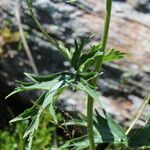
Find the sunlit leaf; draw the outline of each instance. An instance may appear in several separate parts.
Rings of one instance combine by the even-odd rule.
[[[20,86],[16,88],[14,92],[12,92],[9,96],[20,92],[32,90],[44,90],[45,92],[39,97],[37,101],[35,101],[34,106],[29,109],[26,110],[21,114],[17,117],[10,121],[11,122],[21,121],[29,119],[31,120],[31,122],[24,135],[24,137],[25,137],[29,136],[28,141],[29,139],[29,147],[31,147],[33,137],[34,133],[37,129],[38,128],[41,116],[45,111],[49,111],[51,118],[56,122],[57,122],[57,118],[55,112],[55,102],[59,96],[67,87],[71,87],[75,89],[78,89],[83,91],[89,95],[96,101],[100,103],[102,108],[103,108],[101,98],[100,100],[100,95],[96,91],[95,87],[93,87],[84,79],[80,77],[77,77],[76,74],[66,73],[68,72],[62,72],[64,73],[59,73],[47,76],[40,76],[32,74],[26,73],[24,74],[32,81],[27,82],[23,82],[17,81],[17,82]]]
[[[68,0],[65,2],[72,3],[78,1],[76,0]]]
[[[68,82],[72,75],[69,72],[67,76],[67,73],[63,73],[59,75],[60,74],[55,74],[51,76],[52,75],[48,76],[44,76],[46,77],[42,76],[41,77],[31,74],[29,74],[25,73],[26,76],[31,80],[32,80],[32,83],[26,83],[26,84],[22,82],[17,82],[21,85],[14,90],[16,91],[14,91],[7,96],[6,98],[15,94],[18,93],[31,90],[52,90],[50,89],[56,90],[52,88],[56,87],[53,85],[57,85],[59,88],[59,84],[60,85],[64,83],[64,81]],[[42,80],[43,78],[43,82]]]
[[[103,59],[103,63],[108,62],[114,61],[117,60],[124,59],[125,57],[125,53],[122,52],[114,49],[110,49],[108,50],[107,50],[105,54]]]

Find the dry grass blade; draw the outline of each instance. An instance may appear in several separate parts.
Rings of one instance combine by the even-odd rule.
[[[21,21],[20,16],[20,1],[19,0],[15,0],[15,14],[19,30],[22,42],[23,45],[28,58],[30,62],[30,64],[32,68],[34,73],[37,74],[38,74],[38,70],[35,63],[32,55],[27,42],[25,36]]]
[[[145,109],[147,105],[150,101],[150,93],[146,98],[146,99],[143,103],[139,110],[138,109],[137,115],[127,130],[125,134],[128,135],[129,133],[137,122],[140,117]]]

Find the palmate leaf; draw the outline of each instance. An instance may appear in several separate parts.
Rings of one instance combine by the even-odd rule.
[[[30,145],[32,142],[32,138],[34,134],[35,131],[37,130],[42,113],[49,107],[49,111],[51,116],[54,121],[57,121],[54,110],[52,107],[55,100],[65,89],[65,88],[69,86],[70,82],[72,79],[72,74],[63,73],[61,74],[56,74],[52,76],[42,76],[42,77],[30,74],[26,74],[32,81],[34,83],[30,84],[26,84],[22,82],[19,82],[20,86],[21,87],[16,88],[16,91],[9,95],[20,92],[25,91],[38,89],[45,90],[44,94],[41,95],[35,103],[33,107],[25,111],[20,115],[14,119],[9,122],[11,122],[20,121],[28,119],[31,119],[31,122],[24,135],[24,137],[30,136],[29,137],[29,141]],[[44,81],[41,80],[43,79]]]
[[[109,115],[105,113],[105,118],[103,117],[96,111],[96,113],[93,118],[93,122],[94,124],[93,128],[94,134],[94,140],[96,144],[105,143],[115,143],[113,144],[122,143],[127,144],[127,138],[124,132],[113,120],[110,115]],[[66,142],[61,148],[64,149],[70,147],[74,147],[71,149],[78,150],[82,150],[89,147],[88,138],[87,134],[78,138],[72,139]],[[79,119],[75,119],[70,121],[64,124],[68,126],[70,125],[77,126],[85,126],[86,128],[87,124],[86,119],[82,119],[83,118]]]
[[[88,72],[90,68],[94,66],[96,61],[101,59],[103,60],[102,64],[103,63],[109,62],[117,60],[124,59],[126,54],[117,50],[113,49],[110,49],[105,52],[105,55],[102,49],[101,48],[101,43],[98,44],[93,46],[91,46],[91,48],[88,53],[84,54],[81,55],[79,67],[79,72],[85,73],[83,72]]]
[[[60,81],[58,81],[58,83],[54,85],[53,86],[50,90],[44,93],[37,101],[35,105],[31,108],[27,110],[20,115],[14,119],[9,122],[21,121],[27,119],[31,118],[30,119],[32,120],[29,126],[24,134],[24,138],[25,137],[29,136],[29,143],[31,143],[31,141],[35,131],[36,131],[39,125],[40,119],[41,116],[44,111],[48,106],[50,107],[50,111],[48,112],[52,113],[49,115],[51,115],[53,120],[56,121],[57,121],[54,111],[53,109],[53,112],[51,107],[55,99],[55,97],[57,97],[66,87],[67,85],[68,87],[67,83],[63,83]]]
[[[30,137],[28,138],[29,144],[29,149],[31,148],[32,140],[34,133],[37,129],[39,125],[40,120],[43,113],[43,112],[48,110],[50,113],[51,118],[55,121],[57,121],[57,118],[55,114],[55,107],[54,109],[55,102],[59,96],[67,87],[71,87],[74,89],[78,89],[83,91],[89,95],[96,101],[102,105],[101,98],[100,100],[100,96],[96,91],[96,89],[89,84],[86,80],[80,77],[76,76],[76,74],[66,73],[68,72],[62,72],[64,73],[59,73],[47,76],[38,76],[33,74],[25,73],[25,75],[32,81],[26,82],[22,82],[18,81],[18,82],[20,86],[16,88],[14,92],[11,93],[8,97],[16,93],[32,90],[44,90],[43,94],[40,96],[31,108],[26,110],[21,114],[17,117],[10,121],[11,122],[21,121],[25,120],[30,119],[31,121],[24,135],[24,137]]]

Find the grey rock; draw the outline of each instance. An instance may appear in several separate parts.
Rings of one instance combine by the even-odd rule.
[[[132,95],[131,101],[137,98],[142,101],[143,97],[145,97],[149,91],[150,85],[150,74],[148,73],[150,61],[150,47],[149,42],[150,38],[149,21],[150,14],[140,13],[134,10],[132,6],[128,3],[117,2],[113,1],[113,9],[111,27],[109,37],[108,47],[114,47],[119,50],[130,53],[131,57],[122,62],[118,61],[113,63],[105,64],[103,67],[104,74],[98,84],[99,88],[106,97],[103,98],[107,101],[108,110],[112,115],[117,116],[118,120],[124,120],[123,117],[128,119],[130,115],[128,109],[122,112],[118,112],[125,109],[123,103],[128,100],[130,95]],[[94,33],[96,34],[93,39],[95,43],[99,40],[99,33],[103,24],[104,8],[104,1],[97,3],[97,0],[80,0],[76,3],[70,4],[63,0],[62,2],[55,0],[34,0],[32,2],[35,13],[43,26],[48,32],[51,35],[57,39],[65,42],[67,46],[72,46],[73,42],[73,38],[77,38]],[[34,23],[25,5],[22,0],[23,11],[22,18],[23,24],[25,24],[25,31],[30,33],[30,40],[29,44],[34,58],[39,70],[40,74],[47,74],[68,69],[71,70],[70,66],[58,52],[55,48],[51,46],[43,35],[42,36]],[[0,60],[0,64],[5,68],[5,73],[9,73],[9,78],[7,79],[5,84],[14,88],[15,85],[14,80],[26,80],[22,73],[24,72],[32,72],[24,51],[15,54],[14,59],[10,58],[8,54],[10,49],[12,49],[12,45],[9,45],[6,49],[4,58]],[[66,107],[66,111],[86,111],[86,104],[85,99],[79,93],[75,93],[72,91],[67,92],[61,97],[62,105],[61,109]],[[4,7],[6,10],[0,9],[0,22],[6,18],[9,18],[15,24],[15,19],[13,15],[13,7],[8,4],[9,8]],[[36,95],[35,93],[26,94],[26,99],[30,98]],[[121,109],[114,111],[120,103],[121,105]],[[112,104],[116,108],[110,108]],[[3,79],[4,74],[0,75]],[[76,94],[79,98],[75,97]],[[131,108],[130,111],[134,111]],[[115,101],[116,99],[120,100]]]
[[[134,5],[135,9],[139,11],[140,12],[146,13],[150,13],[150,0],[136,0],[134,3]]]

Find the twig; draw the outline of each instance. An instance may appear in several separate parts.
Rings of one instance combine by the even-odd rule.
[[[20,1],[19,0],[15,0],[15,14],[19,30],[22,42],[23,45],[27,56],[29,60],[29,61],[34,73],[37,74],[38,74],[38,70],[35,63],[32,55],[27,42],[25,36],[21,21],[20,16],[20,7],[19,3]]]
[[[146,98],[146,99],[141,106],[140,110],[138,110],[137,115],[133,121],[130,126],[127,130],[125,134],[128,135],[129,133],[137,122],[140,117],[145,109],[147,105],[150,101],[150,93]]]

